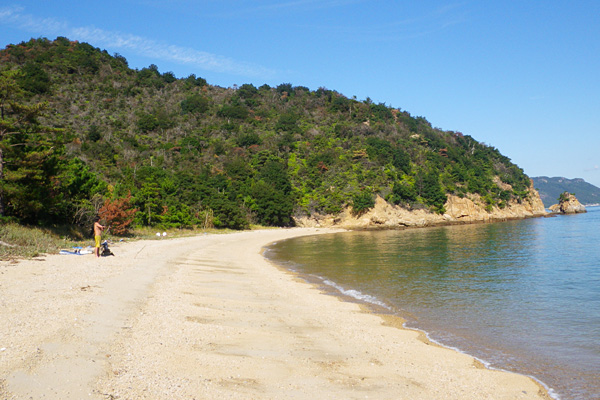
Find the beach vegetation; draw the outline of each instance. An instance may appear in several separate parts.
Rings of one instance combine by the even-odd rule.
[[[71,225],[47,226],[43,227],[27,225],[5,218],[0,221],[0,260],[10,260],[36,257],[45,254],[58,252],[62,248],[69,248],[75,246],[89,245],[89,239],[85,242],[86,235],[83,231]]]

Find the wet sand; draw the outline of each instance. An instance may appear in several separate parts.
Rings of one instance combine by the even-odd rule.
[[[265,230],[174,239],[137,241],[113,245],[114,257],[55,255],[15,264],[0,261],[0,399],[367,399],[542,399],[548,396],[532,379],[516,374],[484,369],[472,357],[422,341],[418,332],[399,328],[397,323],[365,311],[359,305],[341,301],[269,263],[261,254],[262,247],[273,242],[297,236],[333,232],[325,229],[301,228]]]

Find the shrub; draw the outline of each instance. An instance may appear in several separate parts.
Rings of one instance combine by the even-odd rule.
[[[375,201],[371,192],[361,191],[353,196],[352,203],[352,213],[357,216],[362,215],[370,209],[375,206]]]
[[[569,200],[570,193],[566,191],[562,193],[561,193],[558,199],[559,202],[564,202]],[[574,195],[573,193],[572,195]]]
[[[202,114],[209,110],[209,100],[205,97],[198,94],[194,94],[189,96],[182,100],[180,104],[181,110],[183,114],[189,113],[193,113]]]
[[[262,144],[262,141],[260,137],[257,133],[253,132],[248,132],[250,133],[245,133],[240,135],[237,139],[237,144],[241,147],[249,147],[253,145],[258,145]]]
[[[238,105],[225,105],[216,113],[219,117],[243,120],[249,116],[249,112],[244,106]]]
[[[106,225],[110,227],[113,234],[121,236],[129,233],[130,226],[134,219],[134,215],[138,210],[131,207],[131,194],[129,193],[126,198],[113,199],[115,200],[106,199],[104,205],[99,209],[99,216],[105,220]]]

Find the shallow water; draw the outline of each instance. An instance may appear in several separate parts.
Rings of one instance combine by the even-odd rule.
[[[590,207],[587,214],[504,222],[396,231],[352,232],[292,239],[273,245],[266,254],[269,258],[329,287],[333,290],[389,310],[406,318],[408,326],[426,330],[432,339],[475,356],[490,366],[532,375],[548,386],[552,395],[563,400],[580,399],[600,399],[600,207]]]

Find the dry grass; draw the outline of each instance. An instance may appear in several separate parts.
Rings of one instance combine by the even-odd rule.
[[[45,228],[25,226],[10,222],[8,223],[0,223],[0,260],[24,258],[30,258],[49,253],[56,253],[62,248],[70,247],[81,244],[82,240],[81,234],[75,230],[64,228]]]

